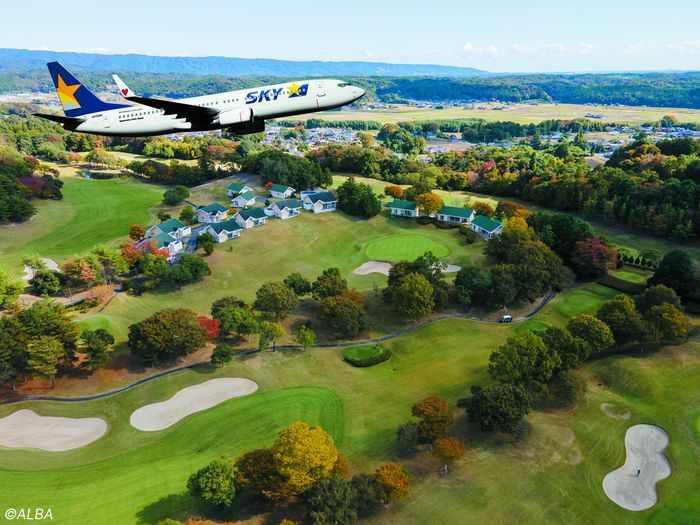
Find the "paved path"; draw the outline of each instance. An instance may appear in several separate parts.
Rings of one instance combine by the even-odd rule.
[[[77,397],[39,396],[29,396],[0,400],[0,405],[39,400],[49,401],[72,402],[94,400],[112,396],[153,380],[186,370],[210,365],[209,360],[197,363],[178,367],[154,374],[114,390],[94,395]],[[376,338],[337,343],[322,343],[313,345],[312,348],[343,348],[383,342],[404,336],[426,326],[450,319],[465,319],[477,322],[496,323],[500,321],[491,321],[479,319],[466,314],[441,314],[430,319],[413,323],[395,332]],[[538,304],[525,315],[514,318],[512,322],[521,322],[535,315],[555,297],[556,293],[550,290],[546,293]],[[245,358],[266,351],[289,349],[301,349],[302,345],[281,345],[274,348],[269,348],[262,350],[251,348],[242,348],[237,355],[238,358]]]

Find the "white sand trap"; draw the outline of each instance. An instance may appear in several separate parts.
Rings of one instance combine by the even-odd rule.
[[[32,448],[55,452],[65,451],[84,446],[102,437],[107,430],[107,423],[101,418],[76,418],[45,416],[41,416],[30,410],[25,409],[16,412],[0,420],[0,445],[10,448]]]
[[[656,483],[670,476],[671,467],[663,451],[669,443],[669,438],[666,432],[658,426],[646,424],[639,424],[629,428],[625,436],[626,459],[624,465],[618,469],[606,475],[603,481],[603,488],[607,496],[616,504],[628,510],[639,511],[652,507],[657,501]]]
[[[367,275],[373,273],[380,273],[388,276],[392,265],[388,262],[376,261],[370,261],[363,263],[352,272],[357,275]],[[447,273],[454,273],[459,271],[460,267],[449,263],[444,271]]]
[[[158,431],[168,428],[182,419],[194,413],[205,410],[230,399],[248,395],[258,390],[258,385],[249,379],[241,378],[217,378],[181,390],[168,400],[147,405],[134,411],[130,419],[131,425],[139,430],[146,431]]]

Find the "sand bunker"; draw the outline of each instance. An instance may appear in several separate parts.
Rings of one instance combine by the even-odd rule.
[[[617,411],[615,405],[608,403],[602,403],[600,406],[601,410],[609,417],[619,420],[629,420],[631,417],[631,411]]]
[[[182,419],[192,414],[212,407],[229,399],[248,395],[256,391],[258,386],[255,382],[244,378],[217,378],[181,390],[168,400],[147,405],[138,409],[131,415],[130,422],[133,427],[143,431],[158,431],[168,428]]]
[[[101,418],[71,418],[65,417],[43,416],[37,414],[31,410],[20,410],[0,420],[0,445],[10,448],[32,448],[55,452],[70,450],[84,446],[102,437],[107,430],[107,423]]]
[[[603,488],[607,496],[616,504],[628,510],[637,511],[648,509],[656,503],[657,499],[656,483],[670,476],[671,470],[670,465],[663,452],[669,442],[669,438],[666,432],[658,426],[646,424],[630,426],[625,436],[626,459],[624,465],[618,469],[606,475],[603,481]]]
[[[367,275],[373,273],[378,273],[388,275],[392,265],[388,262],[376,261],[370,261],[363,263],[352,272],[357,275]],[[445,270],[446,273],[454,273],[460,271],[460,266],[449,264]]]

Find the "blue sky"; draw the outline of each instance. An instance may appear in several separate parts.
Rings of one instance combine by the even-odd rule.
[[[406,63],[430,63],[469,66],[492,71],[580,71],[700,69],[700,2],[696,0],[606,0],[586,0],[577,2],[540,0],[460,1],[368,1],[364,0],[287,2],[275,0],[235,1],[186,1],[103,2],[76,0],[60,1],[7,2],[3,7],[0,47],[162,55],[257,57],[297,60],[361,60]]]

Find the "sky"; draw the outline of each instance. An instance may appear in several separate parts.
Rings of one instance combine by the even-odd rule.
[[[574,2],[565,0],[429,1],[403,1],[363,0],[331,1],[229,0],[168,1],[156,0],[120,3],[71,0],[57,2],[28,0],[3,4],[0,47],[107,53],[131,53],[174,56],[219,56],[297,60],[355,60],[379,62],[440,64],[473,67],[495,72],[542,72],[700,69],[700,0],[589,0]]]

